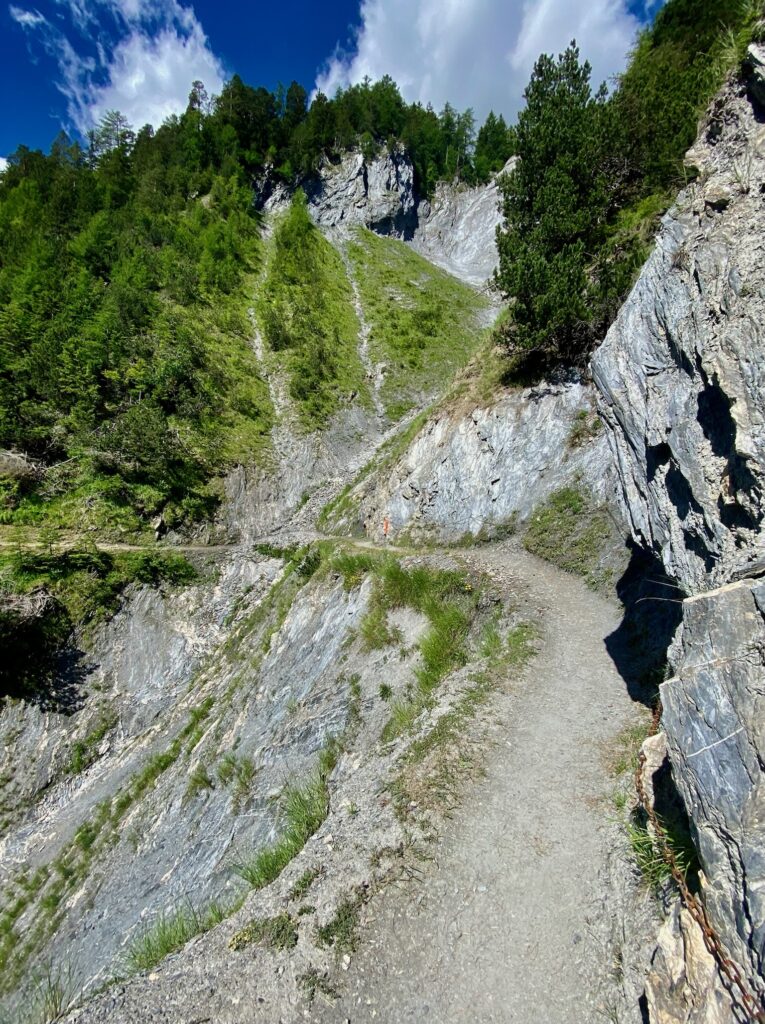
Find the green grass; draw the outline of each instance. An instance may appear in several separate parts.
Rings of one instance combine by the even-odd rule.
[[[298,930],[294,920],[286,911],[272,917],[254,919],[230,939],[229,946],[232,950],[240,950],[253,943],[263,944],[273,949],[284,951],[292,949],[297,945],[298,937]]]
[[[404,759],[404,769],[394,788],[405,802],[412,796],[407,778],[429,759],[435,756],[435,763],[431,764],[425,780],[419,783],[420,791],[451,793],[466,769],[473,766],[473,756],[464,746],[463,742],[468,724],[502,679],[519,673],[536,653],[537,627],[529,622],[518,622],[503,636],[496,618],[484,627],[481,640],[480,653],[487,663],[486,669],[471,676],[471,682],[451,709],[441,716],[430,731],[414,740],[410,745]],[[408,722],[410,716],[402,709],[401,722]]]
[[[580,448],[599,435],[602,429],[602,422],[597,414],[586,409],[582,409],[577,412],[567,440],[567,446],[573,450]]]
[[[332,947],[338,955],[353,953],[356,948],[358,939],[357,932],[362,899],[358,896],[347,897],[340,902],[334,915],[327,924],[319,927],[317,931],[317,939],[320,946]]]
[[[77,774],[86,769],[95,759],[97,755],[97,748],[108,733],[117,725],[118,715],[111,709],[103,708],[98,716],[96,722],[83,739],[75,741],[71,746],[69,761],[67,768],[68,773]]]
[[[429,627],[419,644],[421,663],[416,670],[414,694],[393,703],[390,718],[383,731],[383,741],[387,742],[409,729],[420,714],[431,702],[433,692],[445,676],[467,661],[466,643],[478,596],[472,584],[464,573],[448,570],[435,570],[419,564],[405,569],[394,557],[363,552],[340,552],[331,559],[331,567],[342,575],[347,590],[359,586],[368,574],[373,579],[373,590],[367,615],[362,624],[362,639],[366,646],[384,646],[399,639],[387,624],[387,613],[395,608],[408,607],[427,617]]]
[[[202,911],[197,910],[190,903],[171,912],[163,914],[132,943],[125,954],[125,963],[130,974],[152,969],[167,956],[180,949],[193,938],[209,930],[226,918],[233,910],[215,902]]]
[[[0,994],[12,991],[19,981],[25,964],[57,930],[64,918],[63,903],[86,879],[94,862],[101,851],[118,842],[120,837],[120,824],[125,814],[178,758],[193,740],[213,707],[212,697],[189,710],[188,720],[171,744],[163,751],[150,757],[121,789],[119,795],[101,802],[89,818],[80,824],[72,841],[50,862],[41,866],[32,877],[21,873],[6,886],[0,911]],[[31,915],[21,930],[16,926],[27,912]]]
[[[263,888],[280,875],[283,870],[300,851],[308,840],[319,828],[328,814],[330,797],[328,781],[337,759],[338,751],[336,743],[330,743],[320,754],[318,765],[307,781],[301,785],[292,785],[287,788],[282,800],[282,811],[283,821],[280,838],[251,857],[232,865],[232,870],[250,886],[255,889]]]
[[[601,569],[600,563],[605,547],[615,531],[605,507],[596,505],[580,485],[576,484],[556,491],[533,514],[528,524],[524,538],[524,545],[527,550],[569,572],[583,577],[594,590],[609,583],[609,573]]]
[[[193,769],[189,776],[189,780],[185,794],[185,799],[192,799],[197,793],[214,788],[214,783],[207,766],[200,764]]]
[[[313,1002],[317,994],[323,995],[327,1000],[331,1001],[338,998],[339,994],[329,982],[327,973],[320,973],[317,968],[313,967],[298,977],[298,985],[304,993],[307,1001],[310,1005]]]
[[[638,767],[639,755],[642,744],[651,732],[651,718],[647,715],[644,720],[627,726],[619,732],[614,743],[609,760],[609,767],[613,776],[617,778],[628,773],[634,775]]]
[[[217,767],[217,776],[221,784],[232,789],[234,802],[237,806],[247,799],[257,772],[252,758],[231,752],[224,755]]]
[[[379,650],[401,641],[403,635],[399,629],[390,627],[387,616],[387,609],[376,604],[365,615],[359,627],[363,645],[365,651]]]
[[[353,304],[353,293],[340,255],[310,220],[302,193],[298,193],[290,210],[277,225],[268,250],[265,279],[256,304],[257,317],[270,350],[269,359],[286,370],[289,378],[289,391],[304,429],[314,429],[326,426],[330,418],[355,394],[366,404],[370,399],[366,375],[358,353],[359,324]]]
[[[298,900],[303,898],[310,889],[314,882],[322,873],[322,868],[315,868],[311,869],[307,869],[297,880],[292,887],[289,895],[291,900]]]
[[[348,249],[358,283],[366,318],[371,325],[370,353],[374,362],[385,362],[387,369],[381,396],[388,415],[396,421],[410,408],[421,403],[423,396],[441,390],[449,384],[457,371],[466,364],[484,336],[476,315],[486,307],[486,300],[475,291],[434,266],[402,242],[360,229]]]

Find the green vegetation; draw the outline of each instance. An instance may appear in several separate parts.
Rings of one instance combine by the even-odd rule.
[[[325,426],[329,418],[352,393],[360,393],[368,400],[368,388],[357,348],[358,322],[352,303],[352,291],[340,256],[311,221],[303,192],[299,189],[288,213],[277,226],[269,253],[265,283],[260,293],[257,310],[264,336],[272,352],[283,358],[289,374],[291,396],[297,404],[302,423],[307,429]]]
[[[487,301],[472,289],[438,269],[401,242],[360,228],[349,250],[366,316],[371,325],[370,352],[374,361],[386,363],[387,369],[381,395],[388,415],[395,420],[421,401],[421,396],[444,388],[475,351],[483,334],[478,319]]]
[[[259,258],[258,228],[249,192],[235,167],[223,175],[165,150],[169,135],[190,131],[188,120],[171,131],[134,135],[125,128],[106,134],[90,153],[59,138],[48,156],[21,148],[0,180],[0,308],[0,447],[22,450],[34,460],[34,472],[1,478],[0,517],[7,523],[140,535],[160,513],[166,526],[180,526],[210,514],[220,497],[214,478],[232,462],[265,453],[273,412],[249,342],[251,328],[246,314],[250,276]]]
[[[289,896],[291,900],[298,900],[303,898],[307,893],[315,881],[322,873],[322,868],[308,869],[299,877],[290,890]]]
[[[435,570],[419,565],[404,569],[394,558],[368,553],[338,553],[331,562],[333,568],[343,576],[345,586],[349,589],[359,585],[367,574],[372,575],[374,588],[366,621],[375,627],[369,630],[377,643],[390,635],[386,622],[387,612],[398,607],[409,607],[428,618],[429,628],[419,643],[421,662],[415,673],[414,694],[393,703],[390,720],[383,731],[383,741],[391,740],[410,727],[432,700],[432,694],[443,678],[467,660],[466,644],[468,632],[475,612],[478,595],[464,573],[446,570]]]
[[[94,725],[82,740],[77,740],[72,745],[67,771],[72,774],[77,774],[86,769],[95,759],[98,747],[106,735],[116,726],[118,719],[117,715],[112,709],[104,708],[100,712]]]
[[[328,977],[326,973],[320,973],[317,968],[311,968],[298,978],[298,984],[303,991],[309,1004],[313,1002],[317,993],[323,995],[329,1000],[337,999],[339,994],[328,981]]]
[[[336,742],[331,742],[320,754],[318,764],[312,775],[304,784],[288,786],[282,799],[283,826],[280,838],[273,844],[262,849],[252,857],[233,865],[234,872],[255,889],[263,888],[277,877],[291,860],[300,852],[307,841],[318,829],[325,819],[329,810],[329,777],[336,764],[338,749]]]
[[[612,574],[601,566],[602,554],[615,530],[604,506],[597,506],[578,483],[556,491],[532,515],[524,537],[524,545],[527,550],[571,573],[582,576],[593,589],[607,585]]]
[[[357,932],[360,910],[363,902],[361,896],[352,896],[344,899],[339,903],[334,916],[324,925],[319,927],[317,931],[317,937],[319,945],[332,947],[338,955],[353,953],[357,944]]]
[[[206,765],[200,764],[195,767],[190,774],[185,796],[186,799],[191,799],[199,793],[206,790],[210,790],[214,788],[214,783],[212,778]]]
[[[0,673],[0,696],[44,697],[53,674],[56,656],[74,629],[90,628],[118,609],[123,590],[131,583],[182,585],[196,580],[197,572],[182,555],[170,551],[122,552],[117,554],[99,550],[67,550],[60,552],[21,548],[0,554],[0,572],[4,593],[0,606],[0,638],[5,654]],[[26,614],[25,609],[29,602],[40,605],[34,614]]]
[[[284,951],[292,949],[297,945],[298,937],[298,930],[294,920],[286,911],[272,917],[254,919],[243,929],[238,932],[231,938],[229,945],[232,950],[240,950],[253,943],[260,943],[277,950]]]
[[[586,409],[577,411],[566,445],[571,449],[576,449],[586,444],[597,436],[602,429],[602,422],[597,413],[593,413]]]
[[[239,754],[230,752],[224,755],[217,767],[217,776],[222,785],[230,787],[232,791],[234,807],[237,811],[248,798],[257,770],[252,758]]]
[[[425,735],[417,737],[410,745],[403,759],[401,772],[392,788],[398,814],[405,816],[411,802],[422,808],[435,806],[445,809],[452,805],[461,782],[476,766],[476,747],[469,739],[467,729],[469,723],[502,681],[515,678],[536,653],[537,628],[533,623],[519,622],[503,635],[499,616],[487,623],[482,631],[480,653],[486,660],[485,668],[471,675],[469,683],[450,710],[443,714]]]
[[[761,4],[745,0],[669,0],[641,36],[614,94],[609,98],[605,86],[592,90],[589,64],[580,62],[578,49],[572,44],[557,60],[545,54],[536,62],[513,137],[519,164],[502,183],[504,229],[498,233],[500,257],[497,283],[512,306],[502,337],[518,367],[544,368],[555,362],[581,363],[611,322],[643,261],[658,218],[686,178],[682,160],[696,133],[697,122],[728,70],[738,64],[762,14]]]
[[[626,825],[627,834],[634,859],[644,881],[649,888],[657,892],[673,878],[669,862],[662,851],[662,845],[642,813],[636,813]],[[681,874],[692,888],[696,886],[696,878],[699,868],[698,856],[689,833],[685,828],[672,826],[666,822],[659,820],[668,851],[673,858]]]
[[[330,100],[319,93],[309,107],[305,90],[295,82],[275,93],[247,86],[235,75],[213,99],[194,81],[186,111],[154,130],[148,125],[136,133],[119,112],[108,112],[83,146],[61,133],[47,155],[20,145],[0,178],[0,446],[27,453],[27,471],[3,477],[0,487],[0,521],[141,535],[158,514],[167,526],[181,526],[210,515],[221,496],[217,478],[232,462],[267,459],[273,409],[250,342],[252,293],[263,254],[251,189],[252,176],[264,174],[290,182],[316,169],[322,159],[360,145],[367,158],[402,141],[413,161],[419,187],[428,195],[441,177],[472,181],[485,176],[505,158],[512,135],[493,114],[478,137],[478,175],[473,164],[473,114],[405,104],[391,78],[352,87]],[[354,322],[347,281],[337,253],[310,225],[299,201],[275,238],[259,308],[271,347],[287,354],[293,392],[306,425],[320,425],[364,377],[351,344]],[[429,330],[429,310],[416,314]]]
[[[651,734],[651,720],[647,715],[644,720],[627,726],[622,730],[616,739],[609,766],[612,773],[617,778],[628,773],[634,777],[638,764],[640,749],[645,739]]]
[[[391,627],[388,622],[387,609],[379,604],[373,604],[362,620],[360,631],[365,651],[382,649],[395,643],[400,643],[403,637],[399,629]]]
[[[208,931],[227,917],[232,911],[217,903],[213,903],[203,911],[198,911],[190,904],[185,905],[170,913],[163,914],[131,944],[125,956],[126,964],[130,973],[149,970],[162,961],[165,957],[181,948],[194,937]]]

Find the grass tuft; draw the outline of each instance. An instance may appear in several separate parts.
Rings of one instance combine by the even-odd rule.
[[[524,538],[524,545],[527,550],[569,572],[583,577],[588,586],[595,589],[606,585],[610,579],[609,571],[601,569],[600,562],[604,548],[613,533],[613,526],[605,508],[596,504],[577,483],[554,492],[532,516]]]
[[[253,943],[263,944],[273,949],[284,951],[292,949],[297,945],[298,937],[298,930],[294,920],[286,911],[272,917],[253,919],[245,928],[234,934],[229,943],[230,949],[238,951]]]
[[[149,970],[162,961],[165,957],[181,948],[194,937],[207,931],[219,923],[232,911],[215,902],[203,911],[199,911],[189,904],[168,913],[164,913],[131,944],[125,956],[126,964],[130,973]]]
[[[319,945],[334,948],[338,954],[352,953],[355,949],[357,944],[357,931],[362,900],[359,896],[354,896],[343,899],[338,906],[335,914],[331,920],[317,929],[317,937]]]
[[[233,871],[254,889],[260,889],[272,882],[301,850],[307,841],[319,828],[328,814],[330,797],[328,781],[337,761],[338,751],[337,743],[331,742],[320,754],[318,766],[307,782],[300,786],[288,786],[283,798],[284,826],[280,838],[274,843],[257,852],[254,856],[232,865]]]

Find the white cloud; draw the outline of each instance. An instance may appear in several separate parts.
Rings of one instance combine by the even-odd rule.
[[[627,10],[627,0],[361,0],[361,24],[351,53],[336,51],[319,75],[315,86],[331,96],[338,88],[359,82],[367,75],[374,80],[390,73],[408,101],[431,102],[439,110],[447,100],[460,108],[473,107],[478,119],[483,119],[490,109],[512,115],[522,106],[522,96],[535,60],[541,52],[560,53],[575,37],[583,56],[591,60],[595,85],[621,71],[640,25],[638,19]]]
[[[77,121],[80,130],[97,120],[107,110],[116,109],[122,112],[134,126],[139,127],[146,123],[157,126],[169,115],[182,112],[186,107],[192,81],[198,79],[203,81],[210,92],[219,92],[225,79],[222,65],[208,47],[205,35],[197,22],[190,34],[182,34],[171,27],[151,36],[141,31],[130,32],[114,49],[109,67],[109,81],[103,85],[89,88],[86,102]]]
[[[184,6],[177,0],[57,0],[58,5],[68,12],[71,22],[94,55],[86,56],[73,46],[68,35],[37,12],[10,7],[11,15],[22,27],[34,35],[58,64],[60,76],[57,86],[67,99],[68,117],[83,135],[94,125],[107,110],[118,109],[137,129],[147,123],[157,126],[169,115],[182,112],[186,107],[192,81],[202,80],[210,93],[220,92],[225,79],[224,67],[211,49],[204,31],[192,8]],[[95,12],[110,15],[114,28],[105,31]]]
[[[0,173],[4,172],[8,166],[8,161],[5,157],[0,157]]]
[[[21,9],[11,4],[9,10],[11,17],[24,28],[35,28],[47,23],[46,18],[38,11],[30,11]]]

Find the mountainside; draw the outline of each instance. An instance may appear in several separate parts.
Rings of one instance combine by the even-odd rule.
[[[430,260],[458,278],[477,287],[487,285],[497,265],[496,230],[501,223],[500,198],[495,176],[487,185],[473,187],[440,182],[431,199],[423,197],[416,188],[414,167],[407,152],[401,148],[368,159],[360,152],[349,152],[337,162],[324,161],[317,175],[302,182],[313,219],[322,227],[338,229],[363,226],[382,234],[402,238]],[[292,190],[281,184],[265,200],[262,207],[269,213],[285,209],[291,200]],[[515,165],[512,158],[501,173],[505,173]]]
[[[595,89],[575,46],[537,62],[517,126],[490,115],[473,148],[472,114],[405,104],[390,78],[308,102],[294,83],[284,98],[233,81],[209,104],[195,84],[187,113],[136,139],[115,114],[94,135],[90,155],[61,143],[47,156],[20,150],[0,181],[0,610],[0,1020],[5,1024],[267,1024],[308,1020],[652,1024],[746,1024],[765,1020],[765,548],[765,403],[762,330],[765,317],[765,48],[750,38],[765,39],[762,4],[667,0],[611,98]],[[680,194],[677,169],[698,109],[716,91],[689,152]]]
[[[684,191],[665,219],[654,253],[592,364],[633,539],[659,554],[682,602],[682,623],[669,653],[673,676],[661,685],[662,722],[674,778],[690,817],[702,867],[701,886],[709,918],[755,994],[762,992],[765,908],[762,903],[765,794],[762,725],[763,631],[761,526],[765,453],[761,375],[763,304],[763,190],[765,186],[765,139],[761,109],[743,86],[731,85],[714,103],[687,160],[700,171],[697,182]],[[711,1021],[730,1019],[724,990],[707,967],[701,941],[688,937],[698,926],[684,913],[668,922],[649,991],[654,1020]]]

